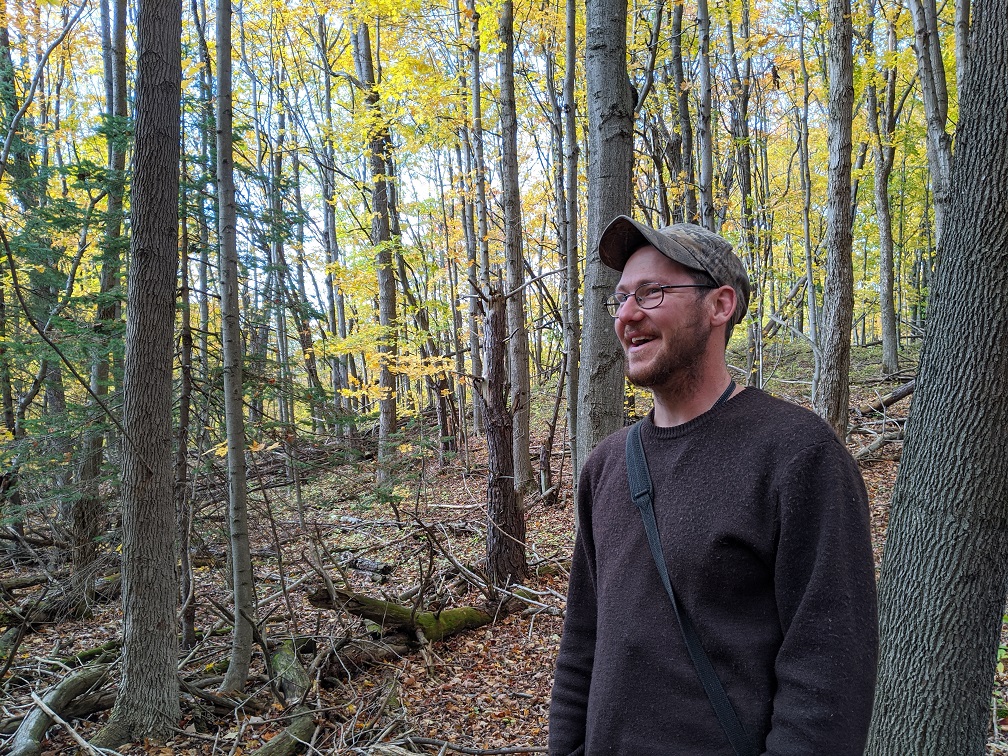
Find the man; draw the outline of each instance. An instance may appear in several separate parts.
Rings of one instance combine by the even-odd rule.
[[[855,462],[830,428],[811,412],[732,382],[724,359],[728,336],[747,311],[750,287],[746,271],[727,241],[694,225],[678,224],[657,231],[621,215],[604,230],[598,246],[603,263],[623,274],[608,304],[624,354],[627,379],[653,391],[654,409],[642,423],[641,438],[653,483],[655,516],[669,576],[681,610],[689,617],[755,753],[861,755],[866,739],[874,691],[877,648],[876,596],[866,491]],[[640,513],[630,498],[625,449],[626,429],[605,439],[585,462],[578,489],[578,533],[572,564],[566,613],[550,710],[549,754],[571,754],[735,754],[703,688],[650,551]]]

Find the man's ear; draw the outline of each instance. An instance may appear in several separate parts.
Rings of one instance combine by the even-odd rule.
[[[711,301],[713,305],[713,311],[711,315],[711,325],[715,327],[727,324],[734,312],[736,304],[736,291],[730,286],[725,285],[712,292],[711,297]]]

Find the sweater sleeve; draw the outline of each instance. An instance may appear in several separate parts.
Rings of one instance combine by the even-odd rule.
[[[578,518],[579,526],[573,554],[565,616],[549,712],[549,729],[548,751],[551,756],[575,756],[583,753],[586,737],[587,707],[595,654],[597,604],[594,580],[594,546],[591,527],[589,483],[583,475],[579,490]]]
[[[838,756],[862,754],[869,726],[876,678],[878,635],[875,577],[866,490],[858,468],[846,449],[835,438],[803,449],[789,462],[778,481],[779,537],[775,569],[775,588],[783,638],[775,663],[777,683],[766,753],[775,756],[822,753]]]

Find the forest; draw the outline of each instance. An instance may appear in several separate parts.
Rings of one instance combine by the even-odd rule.
[[[1008,298],[1008,0],[681,0],[528,2],[521,0],[206,1],[5,0],[0,35],[0,445],[0,750],[14,754],[546,753],[546,715],[570,569],[577,471],[603,437],[649,410],[649,395],[627,385],[605,300],[618,280],[598,259],[600,229],[621,213],[655,226],[691,221],[724,235],[743,259],[754,287],[750,308],[727,350],[733,378],[816,410],[846,442],[868,483],[880,589],[881,662],[868,754],[1008,753],[1005,598],[1008,581]]]

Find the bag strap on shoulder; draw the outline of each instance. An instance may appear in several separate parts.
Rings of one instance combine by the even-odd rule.
[[[736,713],[689,617],[679,605],[671,584],[655,518],[653,504],[654,497],[653,486],[641,439],[639,422],[630,427],[626,443],[626,456],[628,480],[632,499],[640,511],[652,556],[665,589],[670,599],[690,657],[721,726],[738,756],[756,756],[757,752],[737,717]]]

